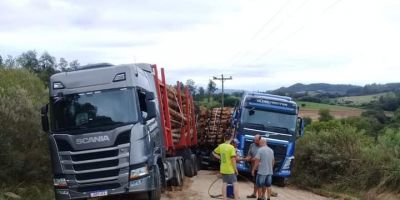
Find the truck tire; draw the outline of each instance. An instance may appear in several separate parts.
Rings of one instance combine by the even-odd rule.
[[[181,175],[180,178],[181,176],[181,181],[183,185],[185,174],[184,168],[183,159],[178,159],[179,167]]]
[[[160,200],[161,198],[161,192],[162,186],[160,174],[160,170],[158,166],[156,165],[152,168],[154,168],[154,175],[155,189],[151,191],[148,192],[148,199],[151,200]]]
[[[172,179],[172,186],[181,186],[182,184],[182,176],[180,166],[178,161],[177,159],[174,165],[174,177]]]
[[[197,158],[195,154],[192,154],[191,156],[193,164],[193,168],[194,174],[193,172],[194,176],[197,176],[198,172],[197,174],[198,171]]]
[[[188,159],[184,159],[184,167],[185,175],[188,177],[193,177],[194,175],[194,171],[193,167],[194,168],[192,159],[190,158]]]
[[[285,187],[287,183],[287,178],[285,177],[273,177],[274,179],[275,184],[280,187]]]

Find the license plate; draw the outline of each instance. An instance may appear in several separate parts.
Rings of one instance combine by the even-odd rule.
[[[108,195],[108,194],[107,190],[103,190],[105,191],[98,191],[90,192],[90,197],[99,197]]]

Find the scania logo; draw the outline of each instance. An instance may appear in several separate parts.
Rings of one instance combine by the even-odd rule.
[[[76,139],[76,144],[80,145],[81,144],[95,143],[99,142],[103,142],[110,141],[109,137],[106,134],[105,136],[101,136],[93,137],[82,138]]]

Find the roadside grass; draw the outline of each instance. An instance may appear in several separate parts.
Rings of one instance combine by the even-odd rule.
[[[25,183],[21,183],[23,184],[11,185],[0,185],[0,200],[14,200],[18,199],[25,200],[52,200],[55,198],[54,195],[53,187],[49,184],[39,183],[31,183],[29,184]]]

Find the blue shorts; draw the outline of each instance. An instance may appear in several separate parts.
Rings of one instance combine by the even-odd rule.
[[[256,183],[257,187],[271,187],[272,183],[272,175],[263,175],[257,174],[256,179]]]

